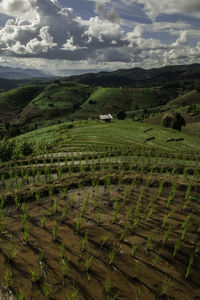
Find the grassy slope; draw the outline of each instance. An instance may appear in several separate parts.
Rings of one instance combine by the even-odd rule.
[[[115,113],[120,110],[131,111],[135,109],[136,105],[140,108],[144,109],[150,107],[159,105],[161,102],[165,103],[169,100],[169,96],[166,92],[159,89],[149,88],[145,88],[141,89],[137,88],[123,88],[125,89],[117,88],[97,88],[95,92],[91,94],[87,101],[81,106],[81,109],[74,113],[74,117],[81,118],[81,116],[96,117],[102,113]],[[96,104],[90,104],[89,101],[93,100]]]
[[[171,106],[176,105],[182,106],[184,104],[190,105],[193,104],[200,103],[200,91],[194,90],[190,92],[185,94],[186,95],[183,95],[167,103],[167,106]]]
[[[14,89],[7,92],[4,92],[0,94],[0,106],[1,110],[16,110],[24,108],[29,102],[41,92],[44,88],[44,86],[40,85],[28,85],[20,87]]]
[[[76,103],[80,105],[88,97],[91,92],[91,88],[89,86],[75,83],[69,83],[71,82],[67,83],[53,83],[48,85],[43,92],[30,103],[30,106],[35,107],[36,107],[41,110],[67,109],[70,108],[73,110],[73,105]]]
[[[103,123],[96,121],[89,121],[75,122],[72,124],[75,126],[71,129],[68,128],[70,122],[52,126],[42,129],[33,131],[21,136],[17,137],[17,139],[30,140],[35,143],[39,142],[43,142],[57,147],[65,145],[78,146],[83,144],[110,145],[144,146],[155,147],[162,150],[173,151],[178,151],[182,150],[188,151],[193,150],[198,151],[200,148],[200,142],[199,138],[190,136],[180,132],[170,129],[139,122],[127,121],[120,121],[116,120],[111,123]],[[170,138],[184,138],[184,141],[176,142],[167,142],[165,141]],[[145,139],[154,136],[155,140],[144,143]],[[149,128],[153,128],[154,129],[146,133],[144,131]]]
[[[42,126],[54,123],[58,121],[68,120],[70,115],[87,99],[93,90],[90,86],[77,83],[69,82],[60,82],[56,83],[48,84],[44,90],[35,98],[30,102],[21,115],[21,119],[28,123],[36,123]]]

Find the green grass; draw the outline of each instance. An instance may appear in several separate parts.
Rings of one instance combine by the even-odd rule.
[[[200,122],[195,122],[197,123],[191,123],[187,124],[184,128],[183,126],[183,132],[189,135],[200,137]]]
[[[196,90],[194,90],[187,93],[177,98],[172,101],[171,101],[166,105],[169,106],[174,106],[172,105],[182,106],[184,104],[189,105],[193,104],[200,103],[200,92]]]
[[[77,144],[89,144],[93,143],[97,145],[118,145],[155,147],[159,149],[170,151],[188,151],[192,150],[196,151],[200,149],[200,141],[198,138],[190,136],[178,131],[159,126],[151,125],[144,123],[126,120],[124,121],[115,120],[110,123],[102,123],[98,121],[91,121],[73,122],[74,127],[70,129],[68,127],[71,123],[67,122],[59,125],[49,126],[49,127],[33,131],[20,136],[15,139],[20,140],[30,140],[34,143],[43,143],[49,145],[56,146],[61,145],[66,143],[73,146],[74,142]],[[180,138],[184,138],[184,141],[174,142],[166,142],[166,140],[172,138],[176,139]],[[144,143],[145,140],[150,137],[155,137],[155,139]],[[154,129],[146,133],[144,131],[150,127]]]
[[[196,138],[189,136],[177,131],[170,129],[158,126],[150,126],[145,123],[136,122],[132,121],[115,121],[110,124],[100,124],[97,122],[93,125],[87,126],[83,128],[75,128],[71,130],[71,134],[78,139],[84,139],[88,141],[97,140],[104,143],[116,144],[121,143],[123,146],[124,144],[131,145],[143,145],[146,138],[154,136],[156,140],[148,141],[145,145],[153,147],[157,147],[162,149],[178,151],[183,150],[198,150],[200,146],[200,141]],[[169,143],[165,141],[170,138],[181,138],[183,137],[185,141]],[[154,129],[148,133],[143,132],[150,127]]]
[[[18,141],[16,142],[29,141],[36,145],[40,145],[40,147],[51,147],[58,144],[57,143],[60,141],[60,136],[63,132],[66,133],[67,131],[67,126],[71,123],[67,122],[65,124],[53,125],[49,126],[45,128],[40,129],[28,132],[28,133],[15,137],[14,140]]]
[[[40,110],[46,110],[67,109],[71,109],[72,112],[74,104],[78,104],[79,105],[83,103],[88,97],[92,90],[92,88],[86,85],[75,83],[77,84],[60,82],[61,83],[53,83],[46,86],[45,90],[30,102],[29,106],[33,107],[31,108],[36,108]]]
[[[11,109],[11,110],[20,109],[24,107],[35,97],[39,94],[41,93],[45,86],[43,85],[38,85],[32,84],[34,85],[28,85],[16,88],[6,92],[1,93],[0,96],[0,107],[2,110],[6,110]]]
[[[79,115],[82,110],[83,115],[85,114],[91,117],[92,116],[96,117],[101,113],[115,113],[120,110],[131,111],[137,109],[137,107],[142,109],[155,106],[159,104],[161,100],[166,103],[168,98],[166,92],[161,91],[160,89],[150,88],[97,88],[90,96],[87,101],[82,104],[80,111],[78,111]],[[94,103],[93,105],[88,102],[92,100]]]

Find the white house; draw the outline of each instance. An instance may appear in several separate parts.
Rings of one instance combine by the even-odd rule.
[[[111,114],[106,114],[108,115],[99,115],[101,121],[108,122],[110,122],[113,118]]]

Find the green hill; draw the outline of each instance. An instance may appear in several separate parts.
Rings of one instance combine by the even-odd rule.
[[[168,102],[170,98],[169,94],[165,91],[161,89],[157,88],[100,88],[99,86],[81,106],[80,109],[73,114],[73,118],[81,118],[92,117],[96,118],[100,114],[112,113],[116,113],[120,110],[131,111],[139,109],[144,109],[157,106],[164,104]]]
[[[47,121],[51,122],[55,119],[62,121],[67,120],[72,113],[77,110],[80,106],[89,96],[93,90],[90,86],[77,83],[69,82],[64,82],[56,81],[56,82],[46,85],[44,89],[33,99],[28,104],[24,109],[20,115],[20,119],[25,123],[36,123],[44,125]]]
[[[146,70],[141,68],[123,69],[118,70],[111,72],[107,72],[91,73],[68,77],[66,80],[75,81],[82,83],[97,86],[112,87],[121,87],[119,86],[127,87],[151,85],[157,85],[166,84],[166,82],[182,81],[187,80],[199,80],[200,72],[200,64],[191,64],[193,65],[188,65],[166,66],[161,68],[155,69],[156,68]]]
[[[44,88],[44,86],[40,85],[27,85],[25,86],[19,87],[15,89],[5,92],[1,93],[0,96],[0,109],[3,110],[19,110],[23,108],[33,99],[39,94],[41,93],[41,92]]]
[[[128,120],[121,121],[115,120],[110,123],[104,123],[94,120],[82,121],[68,122],[36,130],[14,138],[19,141],[31,141],[37,144],[41,142],[56,148],[74,147],[77,149],[84,145],[96,145],[93,147],[100,146],[120,146],[124,147],[124,145],[131,146],[138,146],[156,148],[157,150],[174,151],[180,150],[192,151],[190,150],[198,151],[200,148],[200,142],[199,138],[190,136],[181,132],[172,129],[154,125],[150,125],[146,123],[137,122]],[[181,141],[167,142],[168,139],[178,139],[180,138],[184,139]],[[149,137],[155,137],[152,140],[146,141]],[[151,131],[147,130],[151,128]]]
[[[167,103],[167,106],[172,106],[176,105],[179,106],[190,105],[200,103],[200,90],[193,90],[189,92],[171,101]]]

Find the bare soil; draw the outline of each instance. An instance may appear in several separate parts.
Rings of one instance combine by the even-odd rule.
[[[40,198],[27,204],[27,220],[22,230],[22,206],[7,206],[4,210],[3,227],[1,231],[0,249],[0,285],[5,287],[17,296],[22,289],[26,299],[45,299],[45,286],[50,294],[48,299],[77,299],[72,297],[77,291],[79,299],[141,299],[147,300],[156,299],[199,299],[200,291],[200,260],[199,253],[196,249],[199,241],[200,219],[200,200],[198,192],[190,192],[190,199],[186,206],[186,188],[178,185],[173,195],[173,187],[165,187],[159,193],[159,187],[138,182],[137,184],[99,185],[80,187],[74,190],[62,188],[59,194]],[[189,223],[188,229],[183,239],[183,224],[188,216]],[[181,241],[181,246],[178,252],[173,256],[175,243]],[[187,274],[190,257],[194,257],[191,268]],[[10,274],[10,284],[5,280],[6,272]],[[30,273],[34,271],[37,275],[36,281]],[[66,212],[62,222],[61,217],[64,207]],[[65,247],[64,254],[61,254],[61,244]],[[163,225],[164,216],[168,215],[167,222]],[[25,237],[24,231],[28,231],[28,237]],[[57,230],[53,238],[53,228]],[[9,258],[12,248],[14,254]],[[64,272],[64,265],[67,261],[67,266]],[[172,198],[168,206],[170,194]],[[47,222],[42,225],[44,218]],[[169,233],[165,240],[166,231]],[[78,225],[80,220],[80,229]]]

